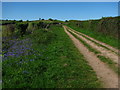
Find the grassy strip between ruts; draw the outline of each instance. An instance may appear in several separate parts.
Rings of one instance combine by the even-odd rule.
[[[94,49],[83,40],[81,39],[77,36],[68,30],[72,35],[85,45],[90,51],[96,53],[94,54],[99,54],[100,52],[95,49]]]
[[[117,66],[116,67],[116,63],[114,63],[111,59],[104,57],[106,56],[97,55],[97,56],[99,59],[107,64],[108,64],[109,67],[113,69],[113,71],[114,71],[119,74],[120,74],[120,72]],[[96,54],[100,54],[100,52],[94,49],[84,41],[71,32],[69,30],[69,32],[81,42],[85,45],[88,49]]]
[[[114,70],[119,76],[120,74],[120,70],[118,66],[115,64],[117,63],[115,63],[110,59],[103,56],[98,55],[98,58],[102,61],[108,64],[111,69],[112,67],[113,72]]]
[[[35,51],[35,53],[31,55],[19,57],[9,57],[9,59],[4,61],[3,64],[3,88],[98,88],[102,87],[101,84],[102,83],[98,80],[96,75],[92,68],[88,65],[87,61],[84,59],[83,55],[81,55],[74,45],[73,43],[64,31],[64,29],[60,26],[51,26],[49,30],[35,30],[32,34],[25,37],[26,38],[30,38],[32,42],[32,47]],[[22,63],[16,64],[17,61],[18,63],[21,59],[24,60]]]
[[[106,48],[106,49],[111,51],[114,52],[114,51],[105,46],[98,43],[85,36],[81,34],[78,32],[75,33],[79,34],[85,38],[91,41],[97,45],[102,47]]]
[[[87,35],[93,38],[95,38],[95,39],[105,43],[112,46],[117,48],[120,49],[119,41],[118,40],[120,39],[116,39],[110,36],[101,34],[101,33],[90,30],[83,29],[74,25],[70,24],[72,25],[66,25],[69,27],[77,31]]]
[[[79,34],[85,38],[91,41],[97,45],[102,47],[115,53],[119,55],[120,55],[119,53],[115,52],[107,47],[96,42],[85,36],[76,31],[74,31],[78,34]]]

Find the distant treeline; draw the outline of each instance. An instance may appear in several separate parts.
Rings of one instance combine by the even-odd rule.
[[[78,27],[82,29],[92,30],[93,31],[101,33],[105,35],[114,36],[112,37],[118,38],[118,36],[120,36],[119,28],[120,26],[120,16],[116,17],[103,17],[102,19],[94,20],[79,21],[77,20],[68,20],[70,21],[66,20],[65,22],[57,20],[50,19],[48,20],[44,20],[42,19],[34,21],[30,21],[26,20],[28,21],[17,20],[19,21],[15,20],[0,20],[0,24],[3,26],[2,29],[3,37],[16,35],[17,36],[22,36],[27,33],[31,33],[35,30],[45,28],[43,29],[47,29],[52,25],[60,24],[65,23],[69,25],[73,25],[74,27]]]
[[[84,21],[70,20],[66,22],[70,25],[74,25],[82,29],[92,30],[98,32],[105,34],[103,35],[108,35],[118,38],[119,35],[120,37],[120,28],[119,30],[120,26],[120,16],[116,17],[103,17],[102,19],[96,20],[88,20]]]
[[[13,24],[20,22],[22,22],[22,20],[17,21],[15,20],[0,20],[0,25],[4,25]]]

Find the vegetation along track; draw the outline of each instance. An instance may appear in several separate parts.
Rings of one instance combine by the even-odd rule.
[[[105,48],[114,52],[118,54],[119,50],[107,44],[97,40],[91,37],[77,31],[76,31],[69,27],[66,28],[70,28],[68,29],[72,30],[79,34],[83,36],[96,43],[103,47],[105,47]]]
[[[106,58],[109,58],[112,60],[116,63],[118,64],[118,55],[117,54],[111,51],[111,48],[110,48],[110,50],[106,49],[105,47],[103,47],[88,39],[87,38],[89,38],[89,36],[86,35],[82,36],[83,34],[72,29],[70,29],[70,28],[66,27],[70,32],[74,33],[78,37],[85,41],[86,43],[89,44],[92,48],[96,49],[97,51],[101,52],[101,56],[105,56]],[[115,49],[115,52],[118,51],[114,48]],[[95,40],[92,38],[92,40]],[[90,39],[91,39],[91,36]],[[100,43],[101,44],[102,42]],[[86,38],[86,37],[88,37]],[[82,35],[81,34],[82,34]],[[97,41],[97,40],[96,40]],[[98,42],[99,42],[99,41]],[[111,46],[110,46],[111,47]],[[113,49],[112,50],[113,50]]]
[[[104,86],[102,87],[107,88],[118,88],[118,75],[112,70],[104,63],[97,57],[98,56],[93,53],[94,52],[88,51],[90,50],[86,47],[76,38],[69,32],[68,33],[68,28],[65,26],[63,26],[65,31],[71,39],[80,52],[82,53],[90,65],[96,73],[98,77],[103,83]],[[72,31],[71,31],[71,32],[75,33]]]

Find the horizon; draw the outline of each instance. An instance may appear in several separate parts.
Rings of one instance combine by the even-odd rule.
[[[103,18],[109,18],[109,17],[102,17],[97,19],[77,20],[78,21],[98,20]],[[27,21],[27,20],[22,20],[22,19],[16,20],[16,19],[0,19],[0,20],[8,20],[8,21],[12,21],[15,20],[16,21],[19,21],[22,20],[22,21]],[[28,21],[40,21],[39,19],[36,19],[36,20],[28,20]],[[53,20],[58,20],[58,21],[66,21],[66,20],[53,19]],[[120,17],[120,16],[115,16],[111,18]],[[40,18],[45,20],[49,20],[49,18],[48,19]],[[75,20],[75,19],[71,19],[71,20]],[[67,21],[69,21],[68,19]],[[52,19],[52,18],[51,18]]]
[[[31,21],[34,20],[38,20],[39,18],[44,19],[46,20],[50,18],[59,20],[63,21],[68,20],[82,20],[80,21],[86,20],[90,20],[101,19],[103,17],[114,17],[118,16],[118,2],[76,2],[78,3],[74,2],[2,2],[2,19],[4,20],[8,19],[9,20],[21,20],[25,21],[27,20]]]

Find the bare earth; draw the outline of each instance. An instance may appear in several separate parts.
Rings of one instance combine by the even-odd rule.
[[[73,33],[81,39],[83,40],[93,48],[102,53],[101,54],[101,55],[111,59],[112,60],[116,63],[118,63],[118,55],[111,51],[112,50],[107,50],[107,49],[101,46],[99,46],[93,42],[80,35],[76,33],[75,34],[75,30],[70,30],[69,28],[69,31]],[[86,34],[86,36],[87,36],[87,35]]]
[[[97,40],[91,37],[79,32],[72,29],[68,27],[67,28],[71,29],[69,30],[73,30],[73,31],[82,35],[92,40],[93,41],[98,43],[104,46],[117,53],[118,53],[119,50],[107,44]]]
[[[67,26],[63,26],[64,29],[67,34],[73,42],[76,47],[80,52],[81,53],[83,54],[86,60],[87,60],[89,64],[93,69],[96,73],[99,80],[102,81],[102,82],[104,86],[102,87],[107,88],[118,88],[118,75],[113,71],[104,63],[100,60],[98,60],[100,59],[96,57],[98,56],[96,55],[92,52],[88,50],[88,48],[83,45],[79,40],[75,38],[72,34],[67,31],[69,29],[65,27]],[[92,43],[90,42],[88,41],[88,43]],[[71,32],[75,33],[72,31],[71,31]],[[85,40],[84,38],[83,40]],[[96,45],[95,47],[97,47]]]

